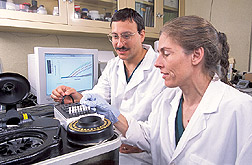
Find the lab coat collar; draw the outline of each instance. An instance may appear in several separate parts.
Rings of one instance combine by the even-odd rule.
[[[156,59],[157,55],[156,53],[151,46],[143,44],[143,47],[147,49],[149,49],[148,50],[143,60],[136,70],[135,71],[133,76],[129,82],[126,88],[125,92],[129,91],[130,90],[141,83],[144,79],[144,72],[152,68]],[[126,79],[124,71],[124,67],[123,60],[119,60],[118,65],[119,68],[117,72],[119,79],[121,82],[126,83]]]
[[[147,47],[147,45],[143,45],[143,47],[147,48],[148,50],[143,60],[136,70],[135,71],[133,77],[132,77],[130,82],[129,82],[127,87],[126,88],[126,92],[132,89],[137,86],[143,81],[145,77],[145,73],[146,71],[151,69],[151,68],[155,69],[154,66],[154,60],[156,60],[156,55],[154,51],[151,46]]]
[[[142,62],[142,70],[148,70],[152,68],[156,59],[157,55],[157,54],[150,45],[143,44],[143,48],[147,49],[147,52]]]
[[[202,112],[206,114],[213,113],[218,111],[218,107],[220,102],[224,95],[224,92],[226,88],[226,85],[218,79],[219,80],[215,80],[213,79],[210,83],[199,105],[201,107],[197,107],[203,110]]]
[[[153,64],[153,60],[156,60],[156,58],[154,58],[156,55],[156,53],[150,45],[143,44],[143,48],[147,49],[148,50],[141,64],[137,69],[136,71],[139,73],[141,73],[136,76],[132,76],[135,77],[137,77],[136,80],[133,80],[133,83],[130,80],[131,84],[134,84],[132,87],[137,85],[142,81],[144,77],[143,72],[145,70],[150,70]],[[126,83],[126,79],[124,71],[124,67],[123,60],[119,59],[117,66],[119,69],[117,70],[117,74],[119,78],[119,80],[125,84]],[[117,58],[119,58],[118,56]]]
[[[124,65],[123,60],[119,59],[119,62],[117,64],[118,69],[117,72],[119,82],[123,83],[124,84],[128,83],[126,82],[126,78],[124,70]]]
[[[160,126],[159,130],[163,130],[161,131],[160,132],[160,137],[168,137],[166,138],[160,138],[160,146],[161,144],[162,148],[165,148],[165,152],[162,153],[164,153],[166,158],[171,159],[175,149],[175,136],[171,136],[174,135],[175,135],[175,124],[176,110],[172,109],[177,102],[177,99],[174,99],[175,96],[177,98],[181,96],[182,92],[179,88],[166,88],[159,97],[158,97],[154,100],[160,100],[156,103],[152,105],[156,105],[160,104],[160,111],[162,108],[161,115],[162,117],[158,119],[160,123],[166,123],[164,124],[160,124]],[[156,128],[152,128],[153,130]],[[169,137],[166,136],[169,135]],[[167,117],[168,115],[168,119]]]
[[[209,85],[200,103],[195,111],[182,136],[176,148],[175,149],[172,159],[173,160],[181,153],[186,146],[189,141],[191,140],[207,128],[207,121],[210,117],[211,114],[217,112],[218,110],[218,106],[224,94],[225,88],[224,84],[218,80],[212,80]],[[171,109],[177,109],[173,112],[172,116],[173,115],[172,119],[174,119],[172,127],[173,130],[171,135],[175,135],[175,122],[176,114],[178,107],[178,103],[182,93],[180,93],[180,95],[175,98],[173,103],[171,103],[173,108]],[[172,144],[175,146],[175,136],[174,136]]]
[[[182,95],[182,91],[180,90],[176,95],[174,99],[171,102],[171,110],[172,108],[171,115],[170,113],[168,120],[169,132],[170,138],[168,138],[172,141],[169,143],[174,145],[172,146],[175,150],[176,147],[175,136],[174,137],[175,133],[175,121],[176,117],[179,104],[180,99]]]

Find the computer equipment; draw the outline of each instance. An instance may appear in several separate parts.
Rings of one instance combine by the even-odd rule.
[[[108,61],[115,57],[114,53],[112,52],[114,51],[98,51],[98,60],[99,66],[98,64],[99,68],[99,70],[98,74],[99,73],[98,75],[99,77],[104,70],[106,66]]]
[[[157,52],[158,52],[158,48],[159,40],[158,40],[154,42],[154,51]]]
[[[52,90],[61,85],[69,86],[74,88],[80,92],[86,90],[91,90],[97,82],[98,76],[98,49],[66,48],[40,47],[34,47],[34,54],[28,54],[28,79],[31,85],[31,92],[37,96],[37,104],[49,104],[54,102],[50,97]]]
[[[234,87],[238,88],[243,89],[250,87],[249,86],[250,81],[248,80],[246,80],[240,79],[236,86]]]

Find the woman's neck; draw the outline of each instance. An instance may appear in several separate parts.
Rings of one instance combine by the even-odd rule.
[[[182,119],[184,128],[186,128],[199,104],[204,94],[208,87],[211,80],[211,78],[209,77],[200,75],[200,76],[197,75],[192,78],[192,81],[188,81],[187,85],[181,87],[183,94],[182,113]]]
[[[195,104],[199,104],[203,96],[211,81],[211,77],[207,76],[203,74],[197,74],[197,75],[192,77],[191,81],[187,81],[189,82],[183,86],[180,87],[183,93],[184,103],[182,104],[185,104],[190,107],[191,106],[195,106]]]

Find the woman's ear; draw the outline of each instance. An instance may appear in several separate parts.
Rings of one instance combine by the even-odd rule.
[[[204,49],[205,48],[201,47],[199,48],[198,48],[193,51],[192,58],[192,63],[193,65],[197,65],[203,60],[204,54]]]

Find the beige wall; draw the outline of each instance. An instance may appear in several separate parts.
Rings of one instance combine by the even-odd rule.
[[[235,67],[237,69],[240,71],[248,71],[249,62],[250,48],[250,43],[252,16],[252,0],[185,0],[185,15],[197,15],[202,17],[206,19],[212,23],[216,28],[218,30],[222,32],[226,33],[230,47],[230,57],[234,57],[236,62]],[[212,4],[212,10],[211,7],[211,2]],[[211,12],[211,17],[209,16]]]

